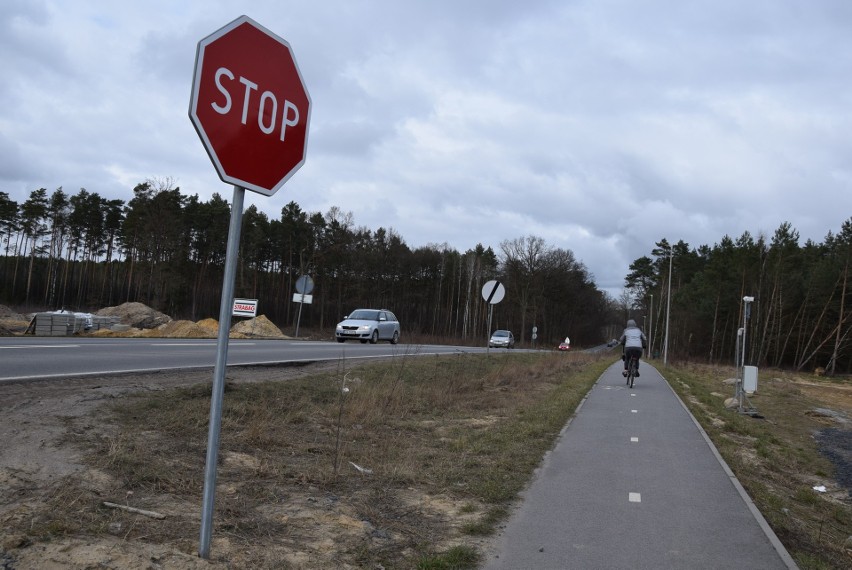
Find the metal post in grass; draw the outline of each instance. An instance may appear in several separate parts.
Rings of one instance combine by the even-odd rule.
[[[487,354],[490,354],[490,341],[492,325],[493,305],[490,304],[489,307],[488,322],[487,331],[486,346],[486,350]]]
[[[742,338],[744,329],[740,327],[737,332],[737,336],[735,346],[735,371],[736,377],[734,398],[739,402],[742,380],[740,361],[740,355],[742,342]]]
[[[650,296],[650,307],[648,333],[649,342],[648,353],[649,358],[653,358],[653,343],[654,339],[653,334],[653,299],[654,297],[652,293]]]
[[[742,345],[740,353],[741,359],[739,366],[738,374],[739,378],[737,383],[738,391],[737,400],[738,398],[738,411],[742,414],[744,405],[745,391],[743,387],[746,358],[747,321],[750,315],[750,304],[754,301],[754,297],[750,296],[744,296],[743,301],[744,305],[743,310]]]
[[[217,343],[217,352],[212,389],[202,510],[199,555],[203,558],[209,558],[215,497],[215,490],[224,387],[235,278],[242,219],[245,189],[235,185],[227,245],[220,309]]]
[[[664,366],[667,366],[668,360],[667,360],[669,337],[670,306],[671,302],[671,291],[672,269],[673,252],[669,251],[669,257],[670,261],[669,266],[668,291],[667,296],[666,321],[664,342],[663,361]]]

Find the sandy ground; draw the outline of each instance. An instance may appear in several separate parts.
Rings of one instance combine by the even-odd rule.
[[[26,517],[53,492],[64,477],[77,474],[97,487],[99,474],[88,471],[75,447],[67,442],[67,425],[85,428],[89,413],[104,402],[132,392],[160,390],[212,380],[212,370],[184,372],[162,372],[150,374],[8,384],[0,384],[0,398],[3,414],[0,432],[0,570],[112,568],[118,569],[197,568],[225,568],[231,565],[203,560],[195,556],[163,546],[122,540],[121,535],[85,540],[68,538],[30,544],[25,536],[8,532],[9,527]],[[268,379],[270,370],[245,368],[228,380],[246,382]],[[301,375],[318,369],[303,367],[284,370],[281,374]]]

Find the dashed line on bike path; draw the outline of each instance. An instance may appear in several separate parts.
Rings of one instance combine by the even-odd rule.
[[[617,363],[603,374],[561,434],[556,446],[547,456],[483,565],[486,570],[591,568],[602,569],[639,568],[742,569],[792,569],[797,567],[739,484],[711,442],[666,381],[649,365],[635,389],[626,388]]]

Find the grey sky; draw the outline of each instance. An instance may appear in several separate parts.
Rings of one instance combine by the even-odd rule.
[[[39,187],[75,193],[82,187],[110,198],[131,199],[133,186],[149,178],[172,178],[184,193],[207,199],[216,191],[230,201],[233,189],[219,180],[187,116],[197,41],[244,13],[290,42],[313,100],[307,163],[273,198],[248,192],[246,199],[275,219],[291,199],[312,213],[336,206],[353,214],[356,226],[394,228],[411,247],[445,243],[463,252],[479,243],[499,249],[500,241],[535,234],[551,245],[569,249],[592,271],[599,286],[614,293],[621,286],[629,264],[662,238],[711,245],[727,235],[771,233],[786,220],[806,239],[820,240],[852,215],[852,2],[845,0],[743,0],[425,1],[186,1],[5,0],[0,6],[0,189],[20,202]]]

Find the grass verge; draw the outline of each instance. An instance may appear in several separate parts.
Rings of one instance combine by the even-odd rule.
[[[402,357],[393,361],[357,366],[342,360],[335,371],[294,379],[276,379],[272,368],[269,381],[240,383],[237,372],[229,372],[222,417],[212,559],[229,567],[274,568],[380,567],[385,568],[474,568],[480,559],[481,538],[492,533],[590,387],[611,362],[588,354],[496,352],[490,356],[465,354],[449,357]],[[189,554],[196,552],[210,402],[209,384],[155,393],[148,392],[126,398],[69,427],[74,443],[83,447],[90,470],[82,477],[62,480],[53,497],[18,529],[36,542],[75,536],[93,540],[104,537],[169,546]],[[103,507],[104,500],[166,515],[164,519],[155,519]]]

